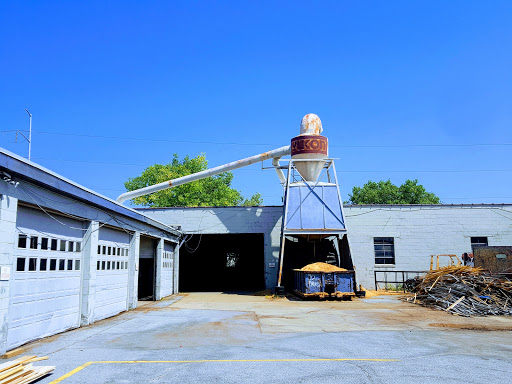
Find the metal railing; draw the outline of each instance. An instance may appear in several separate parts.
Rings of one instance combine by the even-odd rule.
[[[401,283],[402,287],[399,289],[406,292],[405,281],[414,277],[427,273],[428,271],[395,271],[374,271],[375,287],[376,290],[379,290],[379,283],[384,283],[384,288],[382,289],[389,290],[388,285],[394,285],[396,291]],[[378,280],[378,274],[383,274],[383,280]]]

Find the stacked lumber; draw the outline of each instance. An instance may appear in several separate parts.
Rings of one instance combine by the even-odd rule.
[[[406,282],[406,287],[414,294],[402,299],[405,301],[467,317],[475,316],[504,315],[512,316],[512,281],[504,277],[491,275],[480,268],[475,268],[468,266],[451,266],[436,270]]]
[[[33,366],[33,362],[49,359],[48,357],[24,356],[10,362],[0,364],[0,384],[26,384],[31,383],[51,373],[56,368],[53,366]]]

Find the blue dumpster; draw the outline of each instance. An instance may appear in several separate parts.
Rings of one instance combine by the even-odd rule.
[[[336,296],[346,294],[354,294],[354,285],[355,271],[326,272],[311,272],[299,270],[294,270],[295,276],[295,290],[302,294],[307,295],[323,293]]]

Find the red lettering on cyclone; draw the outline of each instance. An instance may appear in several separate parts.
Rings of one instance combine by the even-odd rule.
[[[297,154],[310,153],[315,153],[320,154],[327,155],[328,142],[326,137],[322,136],[297,136],[291,140],[291,152],[292,156]]]

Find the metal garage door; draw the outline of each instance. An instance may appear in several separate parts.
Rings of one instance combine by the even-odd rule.
[[[106,227],[102,227],[99,232],[99,243],[97,251],[98,255],[97,260],[96,288],[94,314],[93,319],[95,321],[106,318],[127,310],[128,302],[128,284],[129,268],[128,270],[130,236],[128,233]]]
[[[170,296],[173,292],[174,260],[174,245],[165,241],[164,246],[161,282],[161,293],[162,297]]]
[[[17,218],[17,239],[15,245],[13,271],[10,296],[9,325],[7,343],[8,350],[32,340],[51,335],[79,326],[81,260],[82,238],[85,227],[84,222],[53,214],[49,215],[37,209],[19,206]]]

